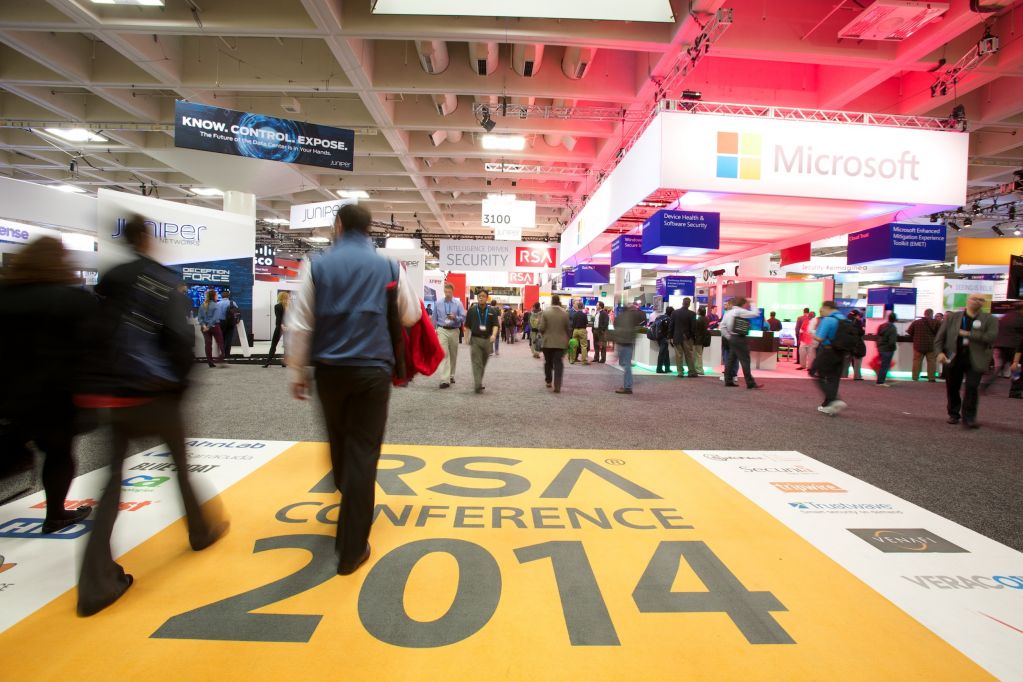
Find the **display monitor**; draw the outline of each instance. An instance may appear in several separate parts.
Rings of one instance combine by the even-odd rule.
[[[191,306],[193,310],[198,309],[204,302],[207,290],[212,289],[217,292],[217,299],[220,299],[225,287],[205,284],[198,284],[188,286],[187,295],[191,302]]]
[[[885,315],[885,305],[872,304],[867,306],[866,318],[871,319],[882,319]]]
[[[755,299],[758,306],[768,312],[775,311],[778,319],[785,321],[794,321],[801,315],[804,308],[808,308],[812,311],[819,311],[825,295],[825,282],[821,280],[796,280],[789,282],[758,282]]]
[[[915,304],[896,304],[893,311],[896,315],[898,320],[903,321],[909,321],[915,319],[915,311],[916,307]]]

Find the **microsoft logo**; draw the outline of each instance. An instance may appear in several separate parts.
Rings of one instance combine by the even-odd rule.
[[[738,179],[759,180],[761,176],[761,160],[762,136],[758,134],[727,132],[717,132],[717,177]]]

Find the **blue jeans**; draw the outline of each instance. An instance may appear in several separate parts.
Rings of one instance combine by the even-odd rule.
[[[880,360],[880,364],[877,376],[877,384],[885,383],[886,381],[887,374],[891,365],[891,362],[894,355],[894,351],[879,351]]]
[[[632,365],[634,350],[634,345],[628,344],[618,344],[618,357],[619,363],[624,369],[624,382],[623,387],[628,390],[633,389],[633,376]]]

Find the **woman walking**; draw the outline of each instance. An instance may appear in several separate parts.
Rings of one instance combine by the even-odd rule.
[[[204,339],[206,356],[208,365],[211,369],[218,364],[224,364],[224,341],[221,326],[216,320],[217,304],[217,293],[212,289],[208,289],[203,304],[199,307],[198,319]],[[215,339],[219,355],[215,362],[212,353],[212,343]]]
[[[278,294],[277,301],[274,307],[275,325],[272,337],[271,344],[267,360],[263,367],[268,368],[274,359],[277,351],[278,345],[282,335],[282,326],[283,320],[289,301],[289,293],[283,291]],[[281,367],[286,367],[286,364],[282,361]]]

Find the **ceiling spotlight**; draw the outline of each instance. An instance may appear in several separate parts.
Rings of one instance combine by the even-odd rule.
[[[681,94],[681,99],[686,100],[693,101],[697,101],[702,99],[702,93],[698,91],[690,90],[683,90]]]
[[[202,187],[194,187],[190,190],[194,193],[198,195],[208,197],[219,196],[223,196],[224,192],[221,190],[216,188]]]
[[[948,227],[957,232],[961,231],[962,227],[955,222],[953,221],[949,221],[947,225]]]
[[[1021,229],[1018,227],[1014,229],[1013,234],[1015,236],[1019,236],[1023,233],[1021,233]]]
[[[369,193],[363,190],[338,190],[337,193],[339,197],[349,199],[367,199],[370,197]]]
[[[1001,228],[996,225],[991,227],[992,230],[996,235],[1000,237],[1004,237],[1005,233],[1001,230]]]
[[[938,222],[938,218],[939,218],[938,214],[931,214],[930,217],[930,223],[934,223]]]
[[[966,217],[963,221],[963,226],[966,227],[970,227],[973,225],[973,221],[971,217]]]
[[[105,142],[109,140],[90,131],[83,128],[72,128],[68,129],[56,128],[44,128],[45,132],[49,134],[71,142]]]
[[[489,150],[520,151],[524,149],[526,144],[526,138],[521,135],[502,135],[484,134],[481,139],[481,144],[484,149]]]
[[[483,127],[487,133],[491,133],[496,126],[496,122],[492,120],[489,110],[485,108],[482,112],[482,116],[480,122],[481,127]]]

